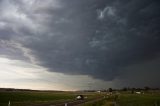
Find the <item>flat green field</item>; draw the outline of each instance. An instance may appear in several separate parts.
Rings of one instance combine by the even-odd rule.
[[[75,100],[76,95],[83,94],[81,95],[85,95],[89,98],[86,99],[88,99],[94,98],[100,96],[104,96],[106,97],[100,100],[82,104],[81,106],[160,106],[160,94],[159,92],[153,93],[137,94],[133,94],[125,92],[120,92],[119,94],[115,94],[108,96],[107,97],[106,93],[98,93],[90,92],[92,93],[84,92],[48,92],[30,91],[17,91],[12,92],[8,91],[9,92],[0,92],[0,106],[8,106],[8,101],[11,101],[11,106],[33,106],[47,104],[51,104],[61,103],[69,101]],[[116,100],[115,98],[116,96]]]
[[[122,95],[118,98],[120,99],[117,99],[117,103],[121,105],[122,106],[160,106],[160,95],[158,94],[144,94],[138,95],[140,94],[136,95],[138,94],[124,94],[126,95]]]
[[[21,91],[15,92],[15,91],[13,92],[0,92],[0,106],[8,106],[8,102],[10,101],[11,102],[11,106],[31,106],[35,105],[33,106],[40,104],[58,103],[74,100],[76,96],[76,95],[81,94],[83,93],[77,92],[41,92],[31,91],[27,91],[23,92]],[[87,93],[86,93],[82,95],[87,95],[87,97],[91,98],[96,96],[95,94]]]
[[[119,97],[115,99],[116,95],[109,96],[99,101],[91,103],[86,103],[81,106],[160,106],[160,94],[158,93],[153,93],[155,94],[150,93],[146,94],[132,94],[126,93],[122,93],[117,96]]]

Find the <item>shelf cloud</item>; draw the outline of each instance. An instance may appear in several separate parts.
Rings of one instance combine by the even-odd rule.
[[[156,86],[160,86],[157,82],[160,78],[158,76],[160,68],[160,59],[160,29],[160,2],[157,0],[84,0],[32,0],[32,2],[29,0],[0,0],[0,56],[4,56],[11,59],[24,61],[44,67],[50,72],[56,72],[71,75],[87,75],[100,80],[108,81],[112,81],[116,79],[121,80],[120,84],[124,84],[132,86],[143,86],[147,85]]]

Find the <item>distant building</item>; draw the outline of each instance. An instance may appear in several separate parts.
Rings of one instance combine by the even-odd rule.
[[[96,92],[101,93],[100,89],[99,91]]]
[[[134,92],[137,94],[141,94],[141,92]]]

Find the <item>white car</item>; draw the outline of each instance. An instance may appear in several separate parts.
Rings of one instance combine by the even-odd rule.
[[[84,98],[84,96],[82,95],[78,95],[76,98],[76,100],[83,100]]]

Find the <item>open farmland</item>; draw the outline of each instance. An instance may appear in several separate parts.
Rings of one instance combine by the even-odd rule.
[[[46,104],[57,104],[66,102],[75,100],[76,95],[81,94],[85,95],[89,98],[86,99],[90,99],[93,98],[97,96],[97,94],[92,93],[88,93],[72,92],[50,92],[46,91],[48,92],[31,91],[18,91],[10,92],[6,91],[8,92],[4,91],[6,92],[0,92],[0,106],[7,106],[9,101],[11,101],[11,106],[32,106]]]
[[[160,95],[159,93],[155,93],[141,94],[132,94],[126,93],[122,93],[117,96],[119,97],[115,99],[116,95],[112,95],[105,98],[99,101],[92,103],[86,103],[81,106],[160,106]]]
[[[52,106],[50,105],[59,106],[64,106],[64,103],[68,103],[68,106],[77,106],[75,105],[82,106],[160,106],[160,92],[152,92],[141,94],[132,94],[129,92],[113,92],[113,94],[111,95],[107,95],[107,92],[100,93],[96,92],[64,92],[42,91],[1,91],[0,94],[0,106],[8,106],[9,99],[11,102],[11,106]],[[84,100],[75,100],[75,98],[77,95],[81,95],[81,94],[88,97]]]

